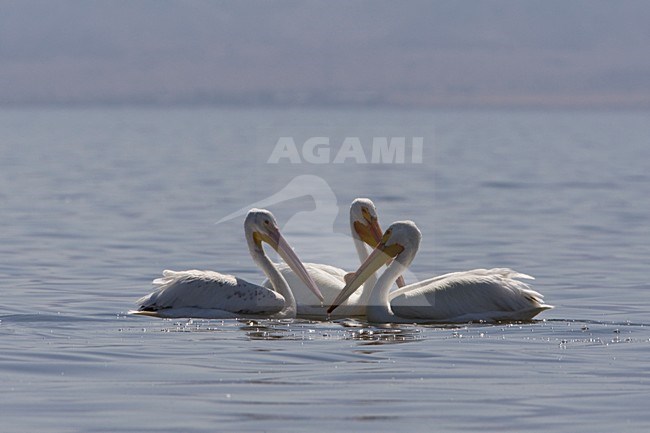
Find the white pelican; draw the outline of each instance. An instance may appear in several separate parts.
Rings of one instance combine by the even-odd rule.
[[[378,323],[464,322],[473,321],[529,320],[540,312],[553,307],[542,302],[543,296],[515,278],[532,278],[508,269],[477,270],[447,274],[407,286],[389,294],[392,283],[410,265],[418,250],[421,234],[416,225],[410,221],[402,221],[391,225],[376,248],[359,268],[329,308],[327,312],[332,312],[360,286],[367,278],[384,264],[393,261],[377,281],[372,290],[366,312],[368,321]]]
[[[199,318],[224,318],[242,316],[262,316],[270,318],[292,318],[296,316],[296,301],[286,281],[264,252],[262,241],[273,247],[310,290],[323,302],[323,297],[315,283],[311,278],[298,258],[282,236],[273,215],[267,210],[253,209],[247,214],[244,225],[246,237],[250,253],[254,261],[263,271],[271,282],[273,290],[248,282],[230,275],[224,275],[216,272],[191,270],[178,272],[164,270],[162,278],[154,280],[153,284],[159,287],[154,292],[138,300],[139,309],[131,313],[166,318],[190,317]]]
[[[376,247],[382,237],[382,231],[379,225],[375,205],[369,198],[356,198],[350,206],[350,226],[352,238],[361,264],[369,255],[365,245]],[[346,271],[340,268],[324,264],[312,263],[304,263],[305,267],[323,294],[326,304],[330,304],[339,294],[345,285]],[[327,314],[324,307],[315,302],[303,280],[296,275],[292,269],[285,265],[279,265],[278,269],[289,285],[296,299],[298,311],[297,316],[308,318],[326,318]],[[365,316],[365,310],[371,291],[362,289],[349,297],[337,310],[336,316],[342,317]],[[374,274],[369,276],[363,286],[372,288],[376,282]],[[400,276],[397,280],[398,287],[405,286],[404,279]],[[270,287],[270,281],[266,280],[261,284],[266,287]]]

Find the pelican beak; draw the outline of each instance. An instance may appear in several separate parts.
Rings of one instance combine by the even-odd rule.
[[[266,233],[255,232],[254,237],[258,242],[263,241],[269,244],[280,256],[293,271],[316,296],[323,303],[324,298],[318,287],[302,263],[288,243],[281,234],[277,228],[273,228]]]
[[[373,274],[380,268],[394,259],[397,255],[403,251],[404,247],[396,243],[389,245],[385,244],[390,234],[387,232],[381,240],[379,244],[364,262],[350,278],[346,280],[346,286],[344,287],[328,309],[327,312],[329,314],[346,300]]]
[[[382,241],[383,233],[376,217],[372,215],[363,208],[362,215],[367,223],[365,224],[359,221],[354,221],[354,229],[361,240],[372,248],[375,248]],[[404,287],[406,284],[403,276],[400,275],[395,282],[399,288]],[[390,262],[386,263],[390,265]]]
[[[376,247],[382,239],[383,233],[376,217],[370,214],[367,210],[363,209],[362,211],[362,215],[366,223],[359,221],[354,221],[354,227],[356,232],[361,240],[372,248]]]

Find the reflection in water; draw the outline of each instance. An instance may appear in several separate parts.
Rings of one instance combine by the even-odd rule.
[[[249,339],[254,340],[312,340],[316,335],[315,322],[288,319],[284,320],[262,320],[238,319],[240,324],[239,329],[244,332]]]
[[[289,336],[288,327],[284,326],[280,323],[272,323],[274,322],[263,323],[259,321],[251,320],[240,320],[238,321],[243,324],[238,328],[245,333],[250,340],[265,340],[288,339],[296,339]]]
[[[173,320],[167,319],[162,321],[161,332],[204,332],[219,333],[236,331],[249,340],[263,340],[304,341],[323,340],[354,341],[360,346],[387,345],[399,343],[418,342],[431,338],[432,332],[440,331],[441,339],[459,339],[490,338],[506,332],[510,335],[518,329],[527,333],[526,339],[534,340],[539,337],[530,333],[543,327],[554,334],[560,348],[565,348],[572,345],[605,346],[618,343],[642,342],[650,342],[647,337],[638,338],[632,334],[639,329],[646,329],[648,324],[631,324],[627,322],[574,321],[568,320],[548,320],[531,323],[481,324],[400,325],[395,324],[373,325],[354,319],[345,319],[329,322],[324,322],[293,319],[278,320],[264,319],[243,319],[213,320],[199,319]],[[144,333],[144,328],[133,328]],[[120,327],[121,332],[129,329]],[[547,335],[547,342],[553,340]]]
[[[248,338],[252,340],[310,340],[319,339],[356,340],[366,345],[402,343],[422,340],[421,329],[414,326],[395,325],[371,326],[352,319],[346,319],[339,322],[320,322],[293,320],[266,320],[262,321],[252,320],[238,320],[242,325],[238,328],[245,332]]]
[[[420,341],[422,340],[421,330],[414,327],[407,327],[403,326],[377,327],[368,327],[353,331],[349,333],[346,339],[351,340],[358,340],[364,345],[377,345],[401,343]]]
[[[219,332],[236,329],[242,332],[249,340],[281,340],[294,341],[317,340],[354,340],[363,345],[377,345],[421,341],[426,327],[415,325],[391,324],[373,325],[354,319],[343,319],[331,322],[325,322],[294,319],[275,320],[271,319],[242,319],[227,320],[188,319],[183,321],[166,319],[162,321],[169,325],[162,328],[162,332]],[[435,328],[448,329],[458,329],[460,325],[440,325]]]

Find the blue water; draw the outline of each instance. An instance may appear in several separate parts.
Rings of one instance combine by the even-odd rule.
[[[262,431],[505,431],[638,432],[649,428],[650,285],[647,281],[649,258],[650,112],[560,112],[332,110],[98,109],[0,109],[0,342],[0,416],[3,432]],[[554,308],[527,324],[371,327],[358,322],[160,320],[127,315],[163,269],[215,269],[258,282],[263,279],[244,246],[241,216],[215,225],[223,217],[281,192],[285,201],[268,205],[303,260],[336,264],[351,269],[358,264],[347,236],[347,209],[353,197],[372,197],[384,226],[401,219],[413,219],[424,234],[409,280],[478,267],[510,267],[536,277],[534,286]],[[357,137],[370,161],[373,137],[400,137],[424,137],[422,163],[362,164],[354,157],[341,164],[332,163],[346,137]],[[308,137],[329,137],[330,163],[267,162],[279,137],[294,137],[299,152]]]

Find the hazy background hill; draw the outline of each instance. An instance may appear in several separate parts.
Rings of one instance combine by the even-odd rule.
[[[0,2],[0,104],[62,103],[67,104],[295,104],[325,105],[348,104],[394,104],[406,106],[503,106],[650,107],[650,2],[641,0],[607,1],[582,0],[480,1],[254,1],[238,2],[155,0],[117,1],[73,0],[14,1],[4,0]]]

